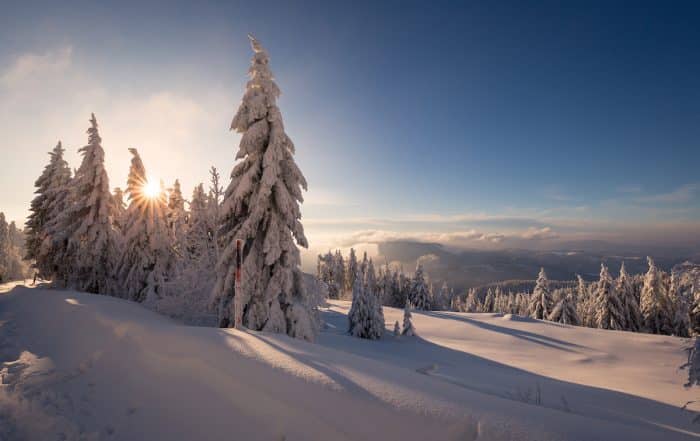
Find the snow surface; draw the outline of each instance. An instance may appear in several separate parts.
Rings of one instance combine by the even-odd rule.
[[[575,327],[508,315],[413,311],[413,321],[419,337],[395,337],[387,330],[382,340],[370,341],[346,335],[349,302],[332,300],[322,311],[327,325],[314,344],[281,335],[228,329],[183,326],[131,302],[105,296],[3,284],[0,299],[0,440],[38,439],[171,440],[215,439],[270,440],[652,440],[697,439],[700,435],[691,413],[679,407],[698,396],[697,391],[684,389],[685,373],[677,368],[685,362],[686,339]],[[387,324],[402,319],[403,309],[383,308]]]

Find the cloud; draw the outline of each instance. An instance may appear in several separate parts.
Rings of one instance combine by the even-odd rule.
[[[36,77],[43,78],[53,75],[59,75],[64,73],[70,66],[72,62],[73,49],[72,46],[65,46],[54,50],[48,51],[40,54],[30,53],[23,54],[15,58],[11,64],[0,73],[0,82],[3,86],[12,87]]]
[[[520,235],[523,239],[534,240],[542,240],[555,239],[559,238],[559,235],[553,231],[550,227],[545,227],[538,229],[530,229]]]
[[[633,200],[636,202],[647,203],[681,203],[688,202],[694,199],[700,190],[700,183],[688,183],[670,192],[652,195],[635,197]]]

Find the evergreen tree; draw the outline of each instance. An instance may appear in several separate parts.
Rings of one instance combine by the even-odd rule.
[[[368,273],[364,278],[358,273],[356,280],[353,286],[353,299],[350,312],[348,316],[349,324],[349,331],[351,335],[361,338],[370,339],[377,339],[381,338],[384,328],[384,318],[381,305],[378,301],[376,294],[369,289],[371,285],[367,283]]]
[[[398,320],[396,320],[394,325],[393,332],[394,336],[400,336],[401,332],[401,329]]]
[[[165,293],[166,285],[172,273],[173,260],[172,241],[172,232],[167,223],[167,204],[164,193],[151,198],[144,193],[147,183],[146,170],[136,149],[130,148],[132,156],[126,191],[129,203],[126,215],[125,232],[125,251],[118,266],[118,275],[123,294],[126,298],[140,302],[147,300],[151,302],[162,298]]]
[[[691,301],[689,298],[689,293],[683,290],[680,284],[676,273],[672,273],[669,291],[670,302],[672,311],[672,319],[673,335],[681,337],[689,337],[690,323],[690,309]]]
[[[663,279],[663,276],[656,266],[651,257],[647,257],[649,268],[644,278],[644,283],[640,298],[640,308],[643,320],[644,327],[648,332],[656,334],[671,334],[673,329],[670,304],[666,286]]]
[[[478,306],[479,308],[478,300],[476,296],[476,291],[474,288],[470,288],[466,297],[464,308],[464,312],[471,313],[478,312]]]
[[[430,310],[430,297],[424,274],[422,265],[419,263],[414,274],[411,287],[410,301],[414,308],[420,310]]]
[[[619,275],[616,284],[616,290],[622,304],[626,326],[626,329],[637,333],[642,327],[642,319],[638,302],[634,294],[632,283],[625,267],[624,262],[622,262]]]
[[[354,282],[357,276],[358,270],[358,264],[356,254],[354,248],[351,247],[347,265],[347,269],[345,273],[345,288],[346,292],[352,292]]]
[[[404,307],[403,325],[402,330],[402,335],[409,336],[415,336],[416,334],[415,328],[412,322],[412,316],[410,310],[411,306],[409,301],[407,300]]]
[[[306,180],[294,160],[294,145],[285,132],[280,111],[275,103],[280,93],[268,65],[268,54],[254,37],[250,37],[254,54],[249,72],[250,76],[242,102],[230,127],[242,134],[236,159],[242,160],[232,170],[231,182],[226,190],[221,209],[220,239],[224,246],[217,265],[217,276],[213,295],[218,305],[219,327],[245,326],[250,329],[286,333],[291,336],[312,340],[317,330],[316,306],[306,294],[300,269],[300,254],[297,245],[308,247],[302,224],[299,204],[303,201],[302,190],[307,188]],[[236,283],[236,240],[243,240],[241,283]]]
[[[52,213],[52,206],[61,191],[67,191],[67,185],[71,178],[71,172],[67,162],[63,159],[64,150],[59,140],[57,144],[49,154],[50,160],[39,177],[35,182],[35,196],[30,205],[30,212],[25,225],[27,260],[35,260],[39,258],[41,245],[46,235],[45,227],[49,221]],[[37,266],[42,274],[48,273],[41,268]]]
[[[545,271],[541,267],[535,287],[531,296],[530,311],[530,317],[537,319],[547,319],[553,308],[551,295],[548,280]]]
[[[494,312],[495,299],[494,296],[493,290],[490,288],[488,288],[487,293],[484,299],[482,306],[481,312],[488,313]]]
[[[175,249],[181,256],[184,255],[184,249],[188,224],[188,215],[185,206],[185,201],[181,191],[180,181],[176,179],[172,188],[168,190],[167,212],[168,225],[172,232],[174,240]]]
[[[81,164],[70,184],[70,192],[65,210],[60,215],[56,225],[49,233],[55,245],[61,248],[65,245],[65,254],[60,258],[66,263],[59,269],[62,273],[56,275],[71,286],[83,291],[94,293],[112,293],[115,289],[113,275],[119,247],[119,237],[114,229],[114,220],[116,209],[113,197],[109,190],[109,182],[104,163],[105,152],[102,147],[96,117],[92,113],[90,121],[91,125],[88,131],[88,144],[79,150],[83,157]]]
[[[578,317],[575,305],[575,301],[572,293],[568,293],[562,297],[553,310],[549,317],[549,320],[555,322],[572,325],[579,325],[579,317]]]
[[[56,267],[60,262],[61,254],[54,244],[58,242],[53,235],[56,231],[58,219],[66,208],[71,179],[71,170],[63,157],[64,151],[60,141],[50,154],[50,161],[34,185],[38,188],[35,192],[36,196],[31,203],[30,211],[25,230],[27,238],[26,247],[27,252],[25,258],[29,260],[35,260],[34,264],[41,277],[48,279],[53,278],[56,272]]]
[[[625,315],[625,311],[621,302],[616,292],[613,280],[605,264],[601,263],[600,277],[596,287],[596,297],[595,320],[597,327],[603,329],[622,330],[626,328]]]

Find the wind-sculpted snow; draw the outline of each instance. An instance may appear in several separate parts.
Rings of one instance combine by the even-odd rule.
[[[129,301],[75,292],[17,286],[0,297],[0,365],[3,381],[0,390],[0,440],[28,439],[183,440],[202,439],[283,440],[656,440],[697,439],[692,412],[679,409],[695,392],[683,388],[687,374],[677,368],[684,362],[686,341],[678,338],[589,329],[533,320],[509,320],[499,314],[473,314],[412,311],[418,336],[393,336],[388,330],[380,340],[357,339],[346,334],[349,302],[331,300],[321,313],[327,325],[314,344],[280,334],[184,326]],[[404,310],[384,307],[387,324],[401,319]]]

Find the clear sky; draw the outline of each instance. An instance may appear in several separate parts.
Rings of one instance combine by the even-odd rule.
[[[271,65],[283,94],[280,105],[288,132],[297,146],[297,159],[311,187],[302,211],[312,250],[399,238],[412,238],[468,247],[546,247],[571,238],[685,243],[700,236],[700,2],[531,1],[497,2],[191,2],[60,2],[3,4],[0,24],[0,211],[22,222],[33,192],[33,183],[48,159],[46,153],[61,139],[72,167],[79,166],[77,149],[85,143],[89,114],[94,111],[100,124],[112,187],[125,185],[130,147],[139,148],[149,174],[170,183],[178,176],[187,192],[216,165],[228,182],[239,137],[227,129],[243,92],[251,52],[245,35],[251,31],[271,53]]]

